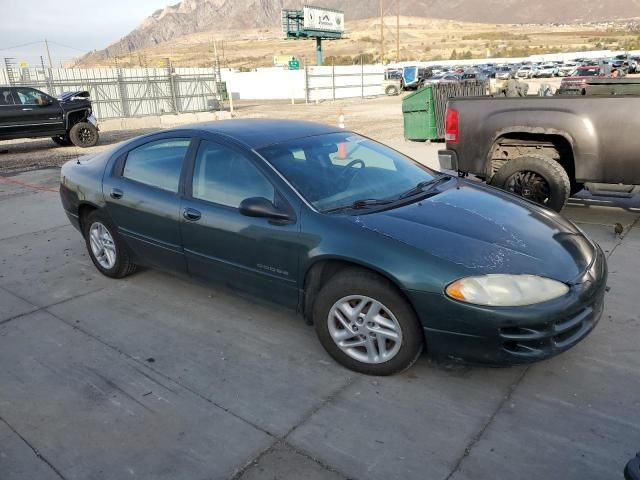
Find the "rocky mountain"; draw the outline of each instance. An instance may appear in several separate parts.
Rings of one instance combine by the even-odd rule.
[[[379,16],[379,0],[320,0],[313,2],[298,0],[184,0],[179,3],[156,11],[128,35],[103,50],[90,54],[96,57],[109,57],[128,54],[140,48],[154,46],[184,35],[200,32],[222,30],[271,27],[279,25],[282,8],[301,8],[302,4],[315,4],[344,10],[347,30],[349,20],[369,18]],[[400,15],[486,23],[557,23],[601,21],[640,16],[640,0],[429,0],[400,0]],[[385,13],[392,16],[396,14],[396,0],[385,0]]]

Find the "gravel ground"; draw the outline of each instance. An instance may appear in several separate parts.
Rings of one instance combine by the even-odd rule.
[[[311,120],[337,125],[340,109],[344,112],[346,128],[365,133],[369,136],[381,141],[389,141],[403,138],[402,126],[401,97],[379,97],[367,99],[350,99],[333,102],[323,102],[319,104],[301,104],[292,105],[285,101],[280,102],[246,101],[234,102],[236,118],[285,118]],[[44,168],[58,167],[67,161],[82,155],[102,151],[124,140],[153,131],[151,128],[111,131],[101,131],[99,144],[93,148],[82,149],[74,146],[60,147],[48,138],[4,141],[0,143],[0,156],[0,174],[7,175]]]

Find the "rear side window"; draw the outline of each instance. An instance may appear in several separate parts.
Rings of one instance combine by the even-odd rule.
[[[14,105],[15,103],[11,90],[6,88],[4,89],[0,89],[0,105]]]
[[[127,156],[124,167],[122,176],[141,183],[173,192],[178,191],[181,168],[191,140],[187,138],[170,138],[148,143],[130,151]]]

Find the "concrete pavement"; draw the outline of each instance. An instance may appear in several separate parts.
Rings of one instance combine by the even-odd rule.
[[[410,371],[387,379],[357,375],[336,365],[321,348],[313,330],[292,313],[216,288],[154,271],[143,271],[123,281],[102,277],[89,261],[81,235],[67,223],[56,192],[58,171],[52,168],[0,179],[0,479],[269,479],[531,479],[621,479],[623,465],[640,447],[640,310],[638,306],[640,259],[640,199],[608,204],[582,193],[564,212],[603,246],[609,256],[610,287],[601,324],[583,343],[559,357],[527,367],[496,369],[433,364],[424,356]],[[619,222],[625,227],[622,239],[614,235],[612,226]]]

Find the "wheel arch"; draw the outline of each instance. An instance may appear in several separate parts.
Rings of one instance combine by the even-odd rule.
[[[78,219],[81,231],[84,231],[84,222],[87,216],[93,211],[99,210],[99,207],[93,203],[85,201],[79,203],[77,214],[78,212]]]
[[[311,324],[313,323],[311,316],[317,295],[325,284],[333,277],[340,272],[350,268],[367,270],[383,278],[393,284],[399,294],[404,298],[408,305],[414,312],[417,318],[420,318],[417,313],[410,299],[405,293],[398,279],[386,272],[369,264],[351,258],[347,258],[336,256],[322,256],[312,260],[307,266],[302,277],[304,281],[300,304],[300,310],[306,323]]]
[[[578,176],[576,161],[576,155],[572,138],[565,132],[553,130],[542,132],[531,132],[520,129],[507,129],[497,133],[490,145],[485,164],[485,174],[487,179],[491,178],[507,161],[524,156],[546,156],[560,164],[566,172],[573,183]]]
[[[65,116],[65,123],[67,132],[77,123],[82,121],[89,116],[89,110],[86,108],[82,108],[80,109],[72,110],[67,112]]]

